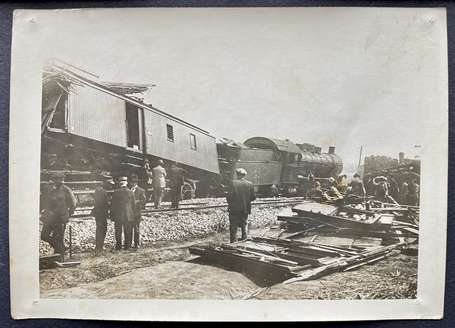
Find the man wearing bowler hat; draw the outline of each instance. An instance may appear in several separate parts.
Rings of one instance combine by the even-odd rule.
[[[244,178],[247,174],[246,170],[242,168],[238,168],[236,171],[237,179],[232,181],[227,197],[229,217],[230,227],[230,243],[237,241],[237,231],[240,226],[243,240],[247,238],[247,222],[248,216],[251,212],[251,202],[255,200],[255,193],[253,184]]]
[[[137,174],[132,174],[130,177],[130,188],[132,192],[133,190],[135,201],[135,207],[134,220],[132,224],[132,232],[133,238],[134,248],[138,248],[140,239],[140,231],[141,211],[145,208],[146,202],[146,195],[145,190],[138,186],[139,179]]]
[[[42,217],[43,225],[41,235],[41,239],[49,243],[54,250],[54,252],[59,254],[63,257],[65,249],[64,244],[64,235],[67,222],[68,224],[69,217],[73,214],[76,207],[76,198],[71,189],[64,184],[64,174],[60,173],[51,177],[51,186],[44,198],[44,212]]]
[[[111,218],[114,222],[116,250],[122,250],[122,233],[124,237],[123,245],[124,249],[129,249],[131,245],[132,231],[132,225],[134,221],[135,207],[135,202],[134,193],[128,187],[128,182],[127,177],[120,177],[118,180],[119,188],[115,190],[112,196],[110,211]]]

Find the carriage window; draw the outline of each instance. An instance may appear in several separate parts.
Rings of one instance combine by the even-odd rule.
[[[197,150],[196,137],[194,134],[190,134],[190,145],[191,149],[196,150]]]
[[[167,136],[168,140],[173,142],[174,140],[174,135],[173,126],[168,124],[167,125]]]

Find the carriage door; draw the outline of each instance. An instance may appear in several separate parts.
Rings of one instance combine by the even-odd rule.
[[[134,150],[138,150],[138,151],[142,149],[142,131],[141,124],[142,118],[140,113],[141,109],[129,103],[126,103],[126,118],[127,140],[127,147]]]

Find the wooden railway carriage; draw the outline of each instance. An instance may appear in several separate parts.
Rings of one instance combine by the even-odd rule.
[[[83,197],[92,192],[95,185],[100,183],[99,174],[118,176],[136,173],[143,177],[142,185],[147,187],[146,160],[153,166],[156,160],[163,159],[167,168],[171,162],[177,162],[189,173],[182,191],[185,197],[215,195],[223,195],[225,184],[232,180],[234,170],[240,166],[248,170],[248,179],[252,181],[258,191],[268,190],[273,184],[283,189],[296,189],[298,175],[308,176],[311,172],[315,177],[326,178],[341,173],[342,163],[332,146],[327,154],[322,154],[320,148],[307,144],[296,145],[290,141],[259,137],[250,138],[242,144],[236,144],[232,141],[219,143],[206,131],[143,102],[141,94],[149,89],[147,85],[99,82],[97,78],[88,78],[91,74],[69,65],[53,64],[43,72],[42,123],[42,181],[45,185],[49,173],[56,170],[65,171],[69,174],[68,185]]]
[[[102,83],[79,74],[65,66],[53,65],[45,70],[43,78],[42,129],[42,172],[53,170],[100,172],[106,171],[114,176],[128,174],[134,172],[144,175],[144,160],[148,159],[152,167],[156,159],[163,159],[166,165],[172,162],[177,162],[188,171],[188,180],[185,187],[195,189],[195,181],[207,180],[219,174],[215,138],[206,131],[143,102],[137,95],[146,88],[140,85]],[[80,184],[85,187],[83,180]]]

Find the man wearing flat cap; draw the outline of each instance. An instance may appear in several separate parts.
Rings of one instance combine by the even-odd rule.
[[[246,170],[242,168],[237,168],[236,173],[237,179],[233,180],[227,195],[230,229],[230,243],[237,241],[237,231],[240,226],[241,230],[241,239],[243,240],[247,238],[247,230],[246,232],[248,215],[251,214],[251,202],[255,200],[255,193],[253,184],[244,178],[247,174]]]
[[[128,182],[127,177],[120,177],[118,180],[119,188],[115,190],[112,196],[110,211],[111,218],[114,222],[115,236],[115,250],[122,250],[122,235],[123,233],[124,240],[123,245],[124,249],[129,249],[131,245],[132,233],[132,226],[135,219],[135,202],[134,193],[128,187]]]
[[[68,224],[69,217],[73,214],[76,207],[76,198],[71,189],[64,184],[64,174],[59,173],[51,177],[51,185],[47,193],[44,198],[43,228],[41,234],[41,239],[49,243],[54,250],[54,252],[59,254],[63,257],[65,249],[64,244],[64,235],[67,222]]]
[[[138,248],[140,239],[140,231],[141,211],[145,208],[146,202],[146,195],[145,190],[138,186],[139,179],[137,174],[132,174],[130,177],[130,188],[132,192],[133,190],[135,201],[135,208],[134,219],[132,227],[132,234],[133,238],[134,248]]]

